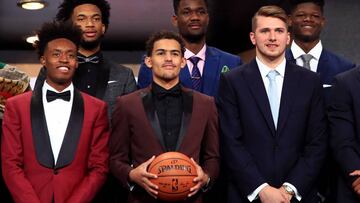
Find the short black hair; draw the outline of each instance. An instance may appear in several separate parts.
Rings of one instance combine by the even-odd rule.
[[[183,57],[184,55],[185,49],[185,45],[183,41],[180,36],[176,33],[169,31],[163,30],[165,31],[160,31],[153,34],[150,37],[147,41],[146,44],[146,54],[148,57],[152,55],[152,53],[154,46],[155,42],[156,42],[163,39],[170,39],[175,40],[179,43],[181,48],[181,53]]]
[[[70,19],[73,12],[74,8],[80,5],[87,4],[91,4],[96,6],[100,9],[102,18],[102,23],[105,25],[106,29],[108,28],[110,15],[110,4],[105,0],[64,0],[62,4],[60,4],[58,12],[55,19],[59,21],[63,21],[64,22]]]
[[[320,7],[322,13],[324,12],[324,8],[325,2],[324,0],[290,0],[290,12],[293,13],[293,12],[297,6],[298,4],[307,3],[313,3],[318,6]]]
[[[173,5],[174,13],[176,16],[178,11],[179,5],[181,0],[173,0]],[[208,8],[208,1],[206,0],[202,0],[205,2],[206,8]]]
[[[63,38],[67,39],[73,42],[76,46],[78,49],[80,42],[82,33],[79,27],[73,25],[69,23],[60,22],[56,21],[52,21],[54,22],[44,23],[41,28],[41,29],[37,31],[38,40],[37,40],[34,45],[37,50],[39,59],[43,55],[46,48],[49,42],[56,39]]]

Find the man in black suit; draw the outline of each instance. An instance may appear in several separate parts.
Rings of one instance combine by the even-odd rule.
[[[337,184],[334,202],[343,203],[355,203],[360,202],[360,127],[359,123],[360,117],[360,67],[358,67],[340,74],[336,76],[333,85],[330,96],[331,100],[328,111],[330,125],[330,141],[334,156],[341,170],[337,177]]]
[[[265,6],[260,8],[253,18],[250,39],[256,47],[256,58],[249,63],[232,70],[221,77],[219,90],[218,106],[221,132],[220,141],[221,154],[229,175],[228,184],[228,202],[234,203],[251,202],[308,202],[317,202],[315,182],[319,174],[326,151],[326,121],[321,82],[317,75],[312,72],[287,61],[285,57],[285,49],[290,40],[287,24],[287,17],[284,10],[276,6]]]

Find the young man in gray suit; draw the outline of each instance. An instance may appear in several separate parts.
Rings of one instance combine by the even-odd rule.
[[[78,53],[78,58],[79,66],[73,79],[74,86],[78,89],[84,92],[103,100],[107,102],[109,106],[108,115],[110,117],[115,103],[116,97],[132,92],[137,89],[133,73],[130,69],[121,65],[117,64],[110,60],[104,57],[101,51],[101,41],[109,25],[110,7],[109,3],[105,0],[66,0],[59,6],[59,10],[56,16],[56,20],[65,22],[69,21],[80,27],[83,32],[82,39]],[[42,68],[38,77],[35,88],[44,82],[46,69]]]

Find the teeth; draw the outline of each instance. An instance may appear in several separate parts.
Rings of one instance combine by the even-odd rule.
[[[64,71],[66,71],[70,69],[67,67],[59,67],[59,70]]]

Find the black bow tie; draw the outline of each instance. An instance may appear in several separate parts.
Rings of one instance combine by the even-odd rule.
[[[70,91],[63,92],[61,93],[57,93],[53,91],[49,90],[47,90],[46,96],[47,102],[51,102],[57,99],[63,99],[65,101],[70,101]]]
[[[177,97],[181,95],[181,89],[179,88],[172,88],[174,89],[166,90],[159,90],[156,94],[156,96],[160,99],[162,99],[168,96],[170,96]]]
[[[77,56],[78,62],[79,64],[88,63],[92,63],[96,64],[99,63],[100,59],[99,56],[93,56],[89,57]]]

